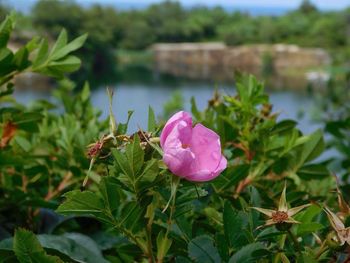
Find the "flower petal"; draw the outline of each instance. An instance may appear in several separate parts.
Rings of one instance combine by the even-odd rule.
[[[184,144],[187,144],[191,142],[192,132],[192,128],[185,120],[179,120],[168,135],[164,143],[163,148],[164,153],[163,158],[164,163],[166,164],[171,172],[181,177],[185,177],[191,174],[193,169],[193,165],[195,160],[195,156],[189,147],[184,147]]]
[[[188,176],[188,172],[191,170],[191,166],[194,160],[194,156],[192,152],[188,149],[181,149],[181,146],[178,150],[172,151],[168,151],[164,153],[163,158],[164,163],[168,166],[169,170],[174,174],[181,177],[185,178]]]
[[[186,112],[182,111],[179,112],[175,114],[168,120],[163,129],[160,138],[160,144],[162,149],[168,136],[174,128],[180,121],[184,121],[188,126],[192,127],[192,118],[190,114]]]
[[[193,129],[192,133],[191,148],[194,153],[196,157],[196,167],[198,167],[198,170],[208,170],[213,172],[217,170],[223,170],[222,168],[226,162],[222,158],[220,138],[215,132],[207,128],[201,124],[197,124]],[[219,168],[221,162],[221,167]]]

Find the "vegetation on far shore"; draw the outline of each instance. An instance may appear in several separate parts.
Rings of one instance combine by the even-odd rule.
[[[149,60],[142,52],[133,57],[129,50],[144,50],[154,43],[163,42],[193,42],[222,41],[229,45],[242,45],[256,43],[282,43],[295,44],[305,47],[321,47],[330,52],[336,65],[343,65],[350,57],[350,39],[349,30],[350,8],[339,11],[320,11],[308,1],[304,1],[298,9],[289,12],[280,16],[253,16],[240,12],[229,12],[220,7],[210,8],[200,6],[189,9],[183,7],[179,2],[167,1],[151,5],[143,10],[119,10],[96,4],[85,8],[72,1],[50,1],[40,0],[34,6],[32,10],[28,15],[18,14],[16,36],[19,40],[28,35],[43,34],[54,40],[57,37],[62,28],[66,29],[69,35],[73,38],[88,32],[89,37],[85,45],[78,53],[83,60],[83,68],[72,77],[81,83],[86,79],[91,79],[92,74],[102,82],[116,73],[115,68],[117,61],[116,54],[118,54],[122,63],[132,58],[142,62]],[[3,17],[10,11],[2,5],[0,16]],[[116,53],[115,50],[125,50]]]

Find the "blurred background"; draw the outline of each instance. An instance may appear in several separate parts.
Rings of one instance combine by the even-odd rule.
[[[216,89],[229,94],[234,94],[234,72],[248,72],[265,81],[275,111],[281,112],[281,118],[299,118],[301,130],[307,133],[319,125],[314,121],[319,116],[323,106],[329,104],[324,99],[330,91],[334,93],[336,81],[349,77],[350,39],[350,0],[291,0],[287,1],[269,0],[215,0],[192,0],[170,1],[142,0],[87,0],[65,1],[21,0],[1,0],[0,19],[13,10],[17,13],[16,31],[11,41],[11,48],[15,50],[36,35],[44,35],[53,41],[64,27],[71,39],[87,32],[90,36],[78,55],[82,60],[82,69],[70,76],[80,87],[88,80],[92,88],[92,103],[102,111],[103,118],[108,114],[108,100],[105,90],[107,85],[115,89],[114,110],[119,121],[126,121],[128,110],[135,110],[129,128],[146,127],[148,105],[152,106],[157,114],[169,115],[175,110],[183,108],[189,110],[191,97],[195,98],[200,109],[204,108]],[[26,75],[16,80],[15,98],[20,102],[27,103],[39,98],[52,99],[51,94],[57,83],[35,75]]]

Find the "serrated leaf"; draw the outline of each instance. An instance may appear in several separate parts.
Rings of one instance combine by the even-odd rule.
[[[158,175],[159,168],[158,165],[158,160],[156,159],[152,159],[146,163],[144,168],[141,173],[139,177],[141,182],[149,183],[153,182]]]
[[[127,176],[127,177],[130,182],[130,184],[135,186],[137,181],[137,177],[140,170],[144,163],[144,152],[140,145],[140,140],[137,134],[136,136],[135,134],[134,139],[131,143],[126,146],[125,153],[122,153],[118,150],[112,150],[113,155],[115,158],[115,163],[119,169],[123,174]]]
[[[58,258],[59,257],[47,255],[43,248],[34,234],[27,230],[22,229],[18,229],[15,233],[13,247],[16,256],[20,263],[62,263],[64,262]]]
[[[236,249],[243,246],[247,243],[247,240],[244,234],[243,230],[246,224],[242,212],[233,209],[232,205],[227,201],[226,201],[224,205],[223,219],[224,225],[224,231],[226,239],[230,247]]]
[[[79,233],[66,233],[60,236],[54,235],[38,235],[38,238],[41,244],[44,248],[53,249],[58,251],[62,253],[79,262],[94,263],[105,263],[109,262],[105,260],[97,244],[89,237]]]
[[[214,245],[214,241],[210,237],[206,235],[202,235],[192,239],[188,245],[188,253],[189,255],[195,262],[200,263],[220,263],[221,259],[217,249]]]
[[[257,261],[257,259],[261,258],[261,254],[265,252],[265,247],[261,244],[263,243],[254,243],[246,245],[239,250],[230,258],[229,263],[252,263]]]
[[[99,185],[100,192],[103,198],[104,206],[110,210],[112,214],[119,208],[120,203],[119,201],[120,197],[117,189],[118,189],[119,186],[115,183],[113,182],[111,177],[103,177]]]
[[[65,194],[64,197],[67,199],[57,208],[56,212],[66,215],[73,215],[71,214],[80,215],[90,215],[94,216],[102,221],[106,222],[110,222],[108,217],[104,214],[105,208],[103,199],[98,196],[94,193],[89,191],[84,191],[82,192],[78,190],[74,190]]]

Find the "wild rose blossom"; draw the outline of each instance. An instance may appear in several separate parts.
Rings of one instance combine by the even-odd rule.
[[[196,124],[193,128],[192,123],[192,119],[189,113],[181,111],[171,117],[167,122],[160,136],[160,144],[164,153],[163,160],[173,174],[191,181],[195,181],[200,182],[209,181],[217,177],[227,166],[227,159],[222,155],[221,150],[220,137],[213,131],[200,124]]]

